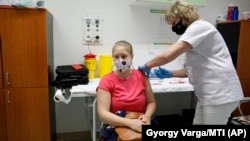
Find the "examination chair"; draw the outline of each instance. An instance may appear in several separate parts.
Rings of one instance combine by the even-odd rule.
[[[230,118],[228,124],[231,125],[250,125],[250,115],[244,115],[243,111],[242,113],[241,104],[243,103],[250,102],[250,97],[246,97],[242,100],[241,100],[238,106],[238,111],[239,109],[240,116],[232,117]]]

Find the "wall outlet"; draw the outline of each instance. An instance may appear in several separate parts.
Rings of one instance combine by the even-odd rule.
[[[87,15],[82,18],[83,34],[83,44],[102,44],[103,38],[102,32],[103,28],[103,21],[102,17],[98,16],[91,16]]]

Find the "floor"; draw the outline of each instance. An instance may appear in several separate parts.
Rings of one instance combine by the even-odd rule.
[[[64,133],[57,134],[57,140],[55,141],[92,141],[91,136],[91,132],[89,131],[86,132],[86,131],[82,132],[78,132]],[[98,141],[98,139],[96,140]]]

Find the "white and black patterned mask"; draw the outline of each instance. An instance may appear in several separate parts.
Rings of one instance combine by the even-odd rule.
[[[115,64],[116,69],[122,72],[123,72],[130,68],[131,64],[132,64],[130,59],[128,60],[118,59],[114,61],[114,66]]]

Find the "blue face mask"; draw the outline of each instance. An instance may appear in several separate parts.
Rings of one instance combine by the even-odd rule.
[[[187,27],[186,26],[182,24],[181,19],[176,25],[172,26],[172,30],[174,33],[175,31],[177,35],[182,35],[185,31]]]

